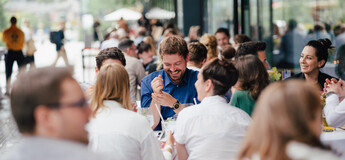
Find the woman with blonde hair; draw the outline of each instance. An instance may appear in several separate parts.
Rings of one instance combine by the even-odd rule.
[[[200,38],[200,42],[206,46],[207,48],[207,60],[209,60],[215,57],[218,57],[217,41],[216,37],[210,34],[205,34]]]
[[[124,67],[118,64],[109,64],[101,68],[96,81],[93,98],[91,103],[92,117],[89,126],[89,147],[95,151],[101,152],[116,159],[164,159],[158,141],[153,132],[146,118],[132,111],[129,94],[130,94],[129,85],[129,77],[127,72]]]
[[[321,127],[321,111],[322,109],[319,97],[319,90],[314,86],[301,80],[292,80],[274,83],[267,87],[260,96],[256,104],[256,109],[241,150],[238,155],[238,159],[243,160],[243,159],[280,160],[303,159],[303,160],[314,159],[339,159],[325,148],[320,141]]]

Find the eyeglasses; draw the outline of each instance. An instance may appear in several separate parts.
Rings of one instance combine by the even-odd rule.
[[[69,103],[60,103],[60,102],[53,104],[48,104],[48,106],[51,106],[57,108],[61,108],[74,107],[87,108],[88,106],[88,104],[85,98],[83,98],[75,102]]]

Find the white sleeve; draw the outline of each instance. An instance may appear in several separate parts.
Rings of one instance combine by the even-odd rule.
[[[144,140],[141,145],[141,156],[142,160],[164,160],[164,157],[158,141],[156,136],[155,136],[153,132],[151,132]]]
[[[184,110],[182,110],[179,114],[177,119],[174,133],[174,137],[176,142],[180,144],[185,144],[186,142],[186,135],[185,137],[186,133],[185,129],[187,126],[188,125],[184,123],[185,121],[184,114]]]
[[[329,125],[333,127],[340,127],[344,125],[345,125],[345,100],[339,103],[339,99],[338,95],[334,94],[329,96],[326,99],[326,104],[324,108],[324,112],[328,125]]]

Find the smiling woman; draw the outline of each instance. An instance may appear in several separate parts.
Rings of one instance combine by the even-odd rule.
[[[328,79],[335,78],[327,74],[320,72],[320,69],[324,67],[327,61],[328,57],[328,50],[333,48],[332,43],[329,39],[325,38],[327,39],[312,40],[307,43],[304,48],[301,54],[300,60],[299,61],[301,68],[301,73],[295,75],[288,79],[304,79],[309,83],[314,84],[318,84],[319,85],[321,90],[323,90],[323,86],[327,77]]]

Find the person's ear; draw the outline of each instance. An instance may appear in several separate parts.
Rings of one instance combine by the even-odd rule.
[[[213,84],[211,79],[209,79],[205,81],[206,85],[205,86],[205,91],[208,92],[212,91],[213,89]]]
[[[188,53],[185,60],[186,62],[186,64],[189,60],[189,53]]]
[[[96,76],[98,74],[99,70],[100,69],[96,66],[95,65],[95,70]]]
[[[325,60],[322,60],[318,61],[318,66],[320,69],[322,65],[323,66],[325,64]]]
[[[54,124],[53,119],[54,119],[52,115],[53,110],[49,108],[48,107],[43,105],[38,105],[34,112],[35,126],[35,130],[36,134],[40,135],[49,133],[53,133],[51,132],[54,131]]]

